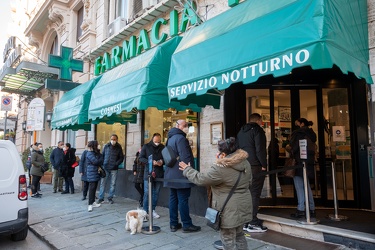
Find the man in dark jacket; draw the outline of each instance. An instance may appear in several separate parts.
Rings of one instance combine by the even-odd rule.
[[[58,146],[54,149],[50,155],[50,161],[53,167],[53,193],[56,193],[58,188],[59,193],[63,191],[63,179],[64,178],[59,175],[59,171],[63,161],[64,155],[63,149],[64,143],[63,141],[58,141]]]
[[[161,152],[164,146],[161,142],[161,136],[159,133],[155,133],[152,138],[150,142],[144,145],[140,153],[139,160],[145,166],[146,170],[144,173],[144,186],[143,205],[143,209],[149,213],[149,203],[148,194],[149,190],[148,179],[148,174],[149,164],[148,159],[151,154],[152,156],[152,170],[154,174],[153,178],[163,178],[164,176],[162,153]],[[152,184],[152,214],[153,218],[160,218],[160,216],[156,213],[155,209],[157,204],[159,193],[163,182],[157,182],[153,181]]]
[[[118,169],[119,165],[124,161],[124,157],[121,145],[118,142],[118,137],[116,134],[112,134],[110,138],[110,142],[105,145],[102,153],[104,161],[103,166],[106,172],[106,177],[102,178],[101,179],[98,204],[102,203],[104,200],[104,196],[107,179],[110,178],[110,188],[108,196],[108,202],[113,205],[113,198],[115,191],[116,182]]]
[[[259,207],[260,197],[264,183],[265,175],[259,176],[257,175],[267,169],[267,158],[266,139],[265,132],[261,126],[262,124],[262,119],[261,115],[257,113],[252,113],[249,118],[249,122],[242,127],[238,133],[237,137],[237,141],[239,148],[244,150],[249,154],[247,159],[251,166],[252,172],[252,184],[250,187],[250,191],[252,196],[253,212],[253,219],[248,225],[244,224],[244,230],[251,232],[264,232],[268,229],[262,225],[262,221],[257,218],[258,209]]]
[[[182,172],[179,168],[179,162],[182,161],[194,168],[194,158],[189,142],[186,138],[186,134],[188,131],[188,123],[184,120],[178,120],[176,123],[176,127],[172,128],[168,133],[168,138],[167,145],[171,147],[179,157],[179,159],[172,168],[166,167],[164,187],[170,188],[169,208],[170,218],[170,228],[173,233],[182,227],[184,232],[195,232],[200,231],[201,227],[193,225],[189,212],[189,199],[191,192],[191,188],[194,184],[187,182],[187,178],[183,176]],[[168,182],[168,179],[179,179],[184,182]],[[180,213],[182,224],[178,222],[178,210]]]

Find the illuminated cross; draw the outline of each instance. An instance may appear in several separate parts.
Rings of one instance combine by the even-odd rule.
[[[83,71],[83,61],[81,60],[73,59],[73,49],[68,47],[61,46],[60,49],[61,56],[57,56],[55,55],[49,54],[48,66],[58,68],[60,69],[60,79],[64,80],[68,80],[71,81],[72,79],[72,71],[84,72]]]

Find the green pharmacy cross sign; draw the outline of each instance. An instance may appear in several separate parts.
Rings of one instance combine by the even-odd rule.
[[[64,80],[68,80],[71,81],[72,79],[72,71],[84,72],[83,71],[83,61],[81,60],[73,59],[73,49],[68,47],[61,46],[60,48],[61,54],[61,56],[52,55],[52,54],[49,55],[48,66],[58,68],[60,69],[60,79]]]

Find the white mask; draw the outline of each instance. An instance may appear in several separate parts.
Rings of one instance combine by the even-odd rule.
[[[39,148],[39,151],[43,151],[43,148]]]
[[[98,145],[97,149],[100,150],[101,149],[101,145]]]
[[[189,129],[190,128],[186,127],[184,129],[183,127],[183,132],[187,134],[189,133]]]
[[[111,144],[114,145],[116,144],[116,141],[112,140],[111,139]]]
[[[153,143],[157,146],[161,144],[159,143]]]
[[[65,147],[63,147],[63,150],[66,151],[68,149]]]

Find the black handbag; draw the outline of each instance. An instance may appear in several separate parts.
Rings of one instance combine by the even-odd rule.
[[[98,173],[101,178],[105,178],[106,177],[106,173],[104,169],[100,166],[98,168]]]
[[[242,172],[240,172],[237,180],[235,184],[232,188],[227,198],[224,203],[222,208],[221,211],[208,207],[206,211],[205,217],[207,220],[207,226],[208,226],[217,231],[220,230],[221,222],[221,215],[223,210],[224,212],[224,209],[227,203],[233,194],[239,182],[241,175]]]
[[[49,163],[46,162],[40,167],[42,172],[43,173],[49,170]]]

